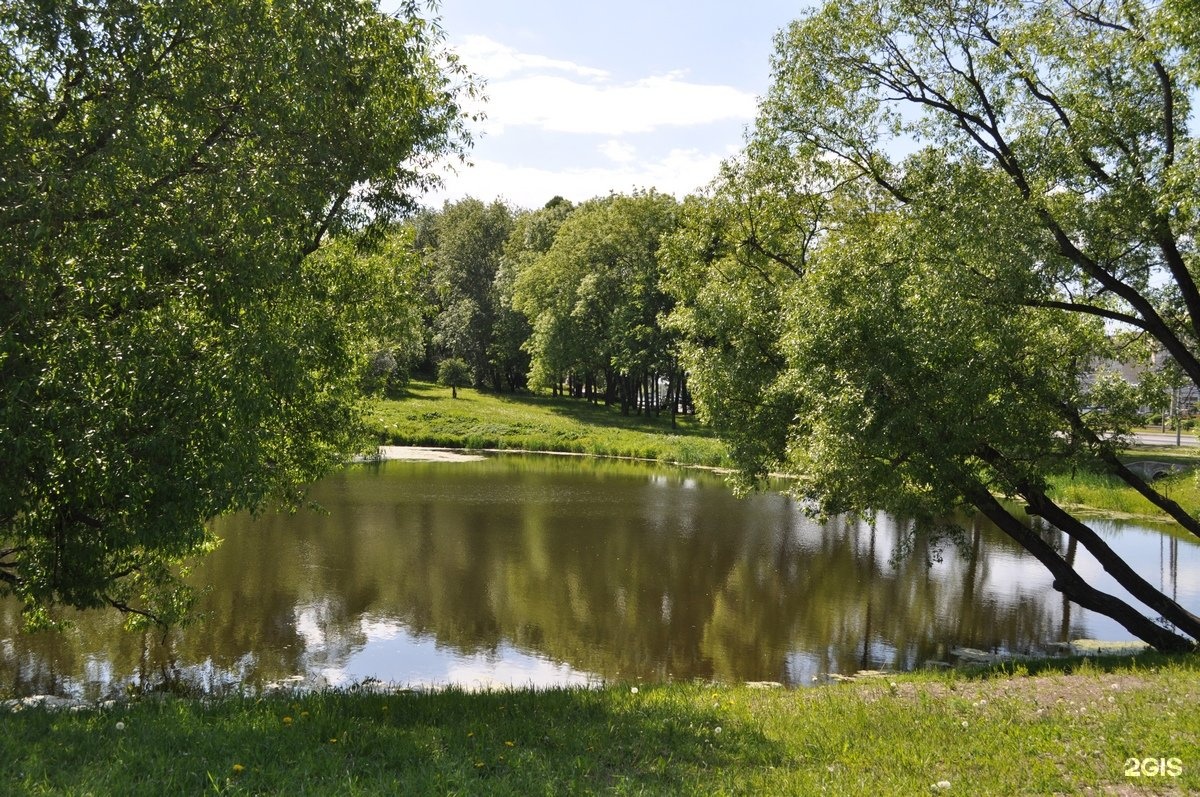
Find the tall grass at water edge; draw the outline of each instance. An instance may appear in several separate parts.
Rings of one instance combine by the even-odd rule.
[[[1086,471],[1079,471],[1075,473],[1056,476],[1051,479],[1050,496],[1059,503],[1069,507],[1078,507],[1102,513],[1140,517],[1167,519],[1165,514],[1142,495],[1119,479],[1111,475]],[[1164,495],[1176,501],[1186,510],[1194,514],[1200,511],[1200,485],[1195,472],[1184,472],[1154,480],[1153,486]]]

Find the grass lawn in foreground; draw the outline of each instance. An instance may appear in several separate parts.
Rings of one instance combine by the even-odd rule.
[[[798,690],[707,684],[615,685],[601,689],[377,694],[359,691],[200,700],[158,697],[78,712],[25,709],[0,718],[0,794],[147,795],[182,794],[393,795],[729,794],[772,795],[1068,794],[1197,793],[1200,784],[1200,657],[1149,656],[1133,660],[1048,665],[1046,672],[983,677],[951,673],[897,675]]]
[[[725,446],[692,416],[678,416],[676,429],[672,429],[669,412],[658,416],[622,415],[618,406],[593,405],[581,400],[526,394],[496,394],[461,388],[457,399],[452,399],[450,389],[414,380],[401,400],[378,400],[369,406],[366,420],[382,443],[484,449],[496,448],[583,453],[596,455],[633,457],[685,464],[728,466]]]

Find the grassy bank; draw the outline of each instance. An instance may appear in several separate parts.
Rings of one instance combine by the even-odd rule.
[[[1112,515],[1167,519],[1167,515],[1136,491],[1114,476],[1083,471],[1053,477],[1051,481],[1051,497],[1065,506],[1085,509]],[[1186,469],[1182,472],[1155,480],[1154,485],[1161,493],[1169,497],[1193,514],[1200,513],[1200,482],[1195,469],[1200,465],[1195,449],[1187,449],[1152,447],[1138,447],[1127,451],[1123,457],[1126,462],[1148,460],[1181,466]]]
[[[402,400],[380,400],[372,406],[367,418],[380,441],[387,444],[556,451],[642,458],[687,464],[722,466],[728,464],[724,445],[693,417],[679,416],[677,428],[672,429],[670,416],[623,416],[618,408],[546,396],[494,394],[468,389],[460,390],[458,399],[452,399],[450,389],[422,382],[413,382]]]
[[[1039,675],[973,676],[946,673],[901,675],[800,690],[685,684],[531,692],[402,694],[336,693],[213,700],[146,699],[101,710],[74,712],[27,709],[3,717],[0,727],[0,792],[7,794],[481,794],[855,794],[1003,794],[1193,792],[1200,789],[1200,657],[1155,658],[1055,666]],[[1159,759],[1177,759],[1181,774],[1150,774]]]
[[[667,462],[724,467],[730,465],[724,445],[693,417],[680,416],[673,430],[669,416],[624,416],[618,408],[547,396],[494,394],[465,389],[453,400],[449,389],[416,380],[401,400],[374,401],[367,418],[380,443],[461,448],[572,452],[604,456],[634,457]],[[1051,496],[1066,506],[1113,515],[1166,519],[1163,512],[1121,481],[1102,474],[1079,472],[1053,478]],[[1200,484],[1192,472],[1157,481],[1157,486],[1187,509],[1200,513]],[[1200,465],[1196,450],[1171,447],[1143,447],[1127,451],[1127,460],[1146,459],[1181,464],[1191,469]]]
[[[1165,514],[1135,490],[1116,478],[1105,474],[1080,472],[1075,474],[1059,476],[1052,479],[1051,496],[1064,505],[1072,507],[1081,507],[1114,515],[1168,518]],[[1155,480],[1155,486],[1160,492],[1176,501],[1184,508],[1193,513],[1200,511],[1200,489],[1194,473],[1187,473]]]

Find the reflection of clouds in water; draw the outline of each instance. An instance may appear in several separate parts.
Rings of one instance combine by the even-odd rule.
[[[305,648],[311,652],[324,649],[325,645],[325,632],[319,620],[319,608],[312,605],[297,607],[295,614],[295,629],[298,636],[303,640]]]
[[[819,680],[821,673],[828,671],[828,657],[815,652],[795,650],[788,653],[785,660],[785,670],[790,684],[806,684]]]
[[[468,688],[485,689],[496,687],[518,687],[527,686],[542,687],[575,685],[580,686],[594,683],[595,679],[568,666],[532,657],[510,650],[505,652],[503,659],[479,656],[459,661],[448,670],[444,681]]]
[[[372,678],[394,687],[444,687],[450,685],[469,690],[522,687],[548,687],[591,684],[596,682],[595,677],[568,666],[526,654],[506,645],[487,653],[461,654],[439,645],[432,639],[415,637],[396,621],[364,618],[361,625],[368,634],[369,642],[341,664],[319,668],[318,677],[331,687],[344,687]]]
[[[368,615],[364,615],[359,622],[361,632],[370,640],[390,640],[398,637],[411,635],[403,624],[393,619]]]
[[[110,660],[96,656],[90,656],[85,660],[84,671],[84,678],[89,681],[104,684],[110,684],[114,678],[113,664]]]
[[[308,644],[317,646],[308,652],[325,652],[320,661],[311,661],[307,681],[319,686],[346,687],[371,679],[396,687],[441,687],[452,685],[466,689],[483,689],[505,687],[586,685],[595,682],[595,677],[571,667],[528,654],[506,644],[485,652],[465,653],[439,643],[431,636],[414,634],[405,623],[395,618],[373,614],[362,615],[357,622],[357,630],[364,642],[355,646],[326,645],[326,635],[319,622],[320,608],[310,606],[297,609],[297,631]]]
[[[1019,596],[1027,594],[1038,594],[1051,588],[1052,576],[1040,563],[1027,557],[1018,558],[1014,556],[992,556],[987,563],[987,573],[981,577],[976,589],[981,591],[986,590],[992,594]]]

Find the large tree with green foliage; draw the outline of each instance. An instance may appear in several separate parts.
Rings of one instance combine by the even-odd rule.
[[[885,509],[930,521],[966,504],[983,513],[1054,573],[1056,590],[1162,649],[1187,649],[1200,637],[1200,618],[1149,583],[1095,533],[1048,496],[1048,477],[1077,468],[1102,470],[1132,486],[1195,534],[1200,523],[1117,458],[1138,398],[1123,382],[1083,379],[1096,358],[1118,355],[1115,343],[1136,337],[1166,351],[1193,381],[1200,384],[1200,294],[1196,282],[1198,157],[1191,103],[1197,88],[1194,14],[1182,3],[953,0],[948,3],[832,0],[784,30],[777,39],[774,82],[744,157],[730,164],[710,200],[694,203],[686,230],[672,243],[675,287],[700,403],[723,430],[748,477],[778,468],[800,474],[799,492],[828,511]],[[1130,595],[1107,594],[1088,583],[1042,531],[1053,528],[1088,551]],[[995,497],[1018,500],[1021,511]]]
[[[435,357],[458,357],[468,364],[478,385],[488,384],[499,392],[506,382],[512,390],[526,363],[518,344],[511,346],[512,331],[505,327],[514,321],[512,310],[502,304],[495,284],[504,246],[513,228],[513,212],[499,200],[487,204],[472,197],[455,202],[446,202],[439,211],[427,211],[418,222],[417,246],[430,265],[433,309],[432,341]]]
[[[385,259],[359,257],[350,238],[326,247],[329,235],[380,226],[409,205],[412,192],[430,183],[428,165],[467,144],[459,98],[475,87],[455,61],[440,50],[441,31],[408,2],[393,16],[357,0],[215,3],[208,0],[116,0],[87,4],[11,0],[0,5],[0,444],[0,586],[22,598],[36,621],[55,602],[82,607],[109,605],[170,620],[187,609],[173,564],[213,543],[204,522],[222,512],[296,500],[300,488],[355,447],[355,404],[369,342],[388,338],[385,317],[400,277]]]
[[[662,239],[677,225],[678,205],[672,197],[651,191],[627,196],[615,195],[583,204],[562,220],[548,249],[523,267],[514,282],[513,305],[528,317],[534,332],[527,345],[531,353],[533,382],[557,386],[565,377],[588,394],[598,385],[604,388],[606,401],[619,400],[627,413],[659,375],[677,372],[672,333],[661,325],[659,318],[670,309],[670,299],[660,287],[659,247]]]

